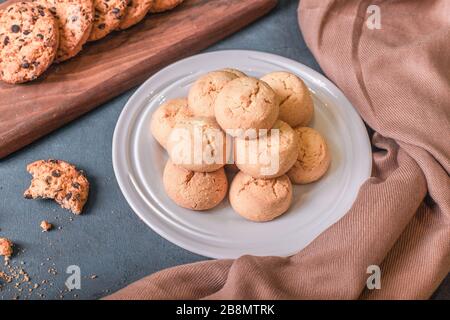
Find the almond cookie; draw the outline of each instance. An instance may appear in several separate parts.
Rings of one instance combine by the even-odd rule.
[[[33,3],[19,2],[11,5],[4,10],[0,18],[0,79],[10,84],[22,83],[36,79],[39,76],[51,65],[57,52],[59,35],[57,22],[49,10],[37,4]]]
[[[188,101],[190,107],[196,116],[209,117],[214,117],[214,102],[218,94],[227,83],[237,78],[235,74],[225,71],[215,71],[206,74],[201,77],[194,83],[189,92]]]
[[[130,0],[127,11],[125,15],[122,19],[118,29],[122,29],[120,30],[126,29],[138,23],[143,20],[152,5],[154,0]]]
[[[260,136],[256,139],[235,138],[235,142],[236,164],[240,170],[256,178],[274,178],[283,175],[293,166],[297,159],[299,150],[297,136],[294,130],[285,122],[278,120],[268,134]]]
[[[272,179],[260,179],[252,177],[240,171],[232,181],[230,189],[229,197],[232,208],[241,216],[249,220],[257,222],[264,222],[272,220],[285,213],[291,205],[293,196],[292,184],[287,176],[285,175]]]
[[[307,184],[318,180],[326,173],[331,163],[331,156],[326,141],[320,134],[320,133],[313,129],[308,127],[300,127],[295,129],[297,135],[299,140],[299,152],[297,161],[287,174],[294,184]]]
[[[208,118],[194,117],[178,123],[171,132],[167,144],[167,148],[171,161],[175,164],[192,171],[201,172],[210,172],[215,171],[223,167],[227,162],[226,135],[220,128],[214,119]]]
[[[229,68],[225,68],[219,71],[225,71],[233,74],[237,77],[239,78],[243,77],[247,77],[247,75],[241,71],[237,69]]]
[[[265,83],[254,78],[248,77],[243,77],[232,80],[226,84],[217,96],[214,103],[214,109],[216,118],[219,125],[231,135],[236,136],[240,135],[243,131],[251,129],[257,130],[262,129],[271,129],[278,117],[279,111],[278,100],[273,90]]]
[[[49,9],[49,11],[53,13],[59,24],[59,46],[56,57],[56,62],[62,62],[74,56],[79,53],[90,35],[93,23],[94,13],[94,9],[92,0],[32,0]]]
[[[264,76],[261,80],[267,83],[276,93],[280,101],[280,110],[279,119],[284,121],[293,127],[302,126],[307,126],[310,122],[314,114],[314,104],[310,93],[304,82],[300,78],[293,74],[288,72],[274,72]]]
[[[184,0],[154,0],[154,2],[150,9],[150,12],[153,13],[159,13],[170,10],[181,4]]]
[[[129,0],[94,0],[94,9],[95,7],[94,20],[92,30],[90,35],[87,41],[95,41],[103,38],[113,31],[119,28],[120,22],[121,24],[121,19],[125,16]]]
[[[215,172],[205,173],[194,172],[175,165],[169,160],[166,165],[164,172],[163,179],[164,186],[168,196],[178,205],[185,208],[193,210],[200,211],[211,209],[215,207],[221,203],[225,197],[228,189],[228,182],[223,167]]]
[[[167,148],[167,141],[172,130],[176,125],[176,124],[189,118],[193,116],[192,112],[188,106],[187,99],[173,99],[168,101],[162,105],[153,113],[150,126],[152,134],[162,147]]]
[[[64,161],[51,159],[47,161],[41,160],[32,163],[27,166],[27,170],[33,177],[30,187],[24,193],[24,197],[28,199],[44,198],[45,199],[53,199],[64,208],[70,210],[75,214],[81,214],[83,207],[88,199],[89,187],[89,183],[83,171],[79,170],[74,166]]]

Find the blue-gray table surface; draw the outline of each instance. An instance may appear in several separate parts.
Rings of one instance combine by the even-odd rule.
[[[23,283],[16,289],[14,281],[6,285],[1,279],[0,299],[18,298],[23,299],[96,299],[115,291],[147,275],[166,268],[192,262],[200,261],[207,258],[189,252],[165,240],[145,225],[133,212],[122,195],[114,176],[111,157],[112,136],[118,118],[123,107],[135,90],[134,88],[86,115],[0,161],[0,237],[10,238],[16,245],[16,254],[10,263],[13,268],[26,270],[32,284],[39,283],[39,287],[29,292],[29,284]],[[307,47],[298,28],[296,12],[298,0],[280,0],[278,7],[266,17],[211,47],[207,51],[227,49],[249,49],[275,53],[298,61],[320,72],[320,68]],[[25,169],[27,164],[35,160],[48,158],[63,159],[75,164],[87,172],[91,183],[90,197],[83,216],[74,216],[51,201],[27,201],[21,196],[31,180]],[[66,267],[76,265],[81,268],[81,290],[66,291],[65,283],[67,278]],[[439,299],[450,299],[450,277],[447,278],[433,297]],[[54,231],[42,233],[39,225],[42,220],[47,220],[57,226]]]

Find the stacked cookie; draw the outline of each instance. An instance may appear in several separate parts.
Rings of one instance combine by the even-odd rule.
[[[329,168],[331,160],[326,141],[316,130],[307,127],[314,116],[314,104],[308,88],[302,80],[293,74],[286,72],[273,72],[259,79],[248,76],[239,70],[226,69],[211,72],[199,78],[192,86],[187,99],[170,100],[161,106],[152,116],[151,130],[154,137],[168,152],[170,158],[164,170],[163,179],[165,189],[169,197],[181,207],[201,211],[213,208],[222,202],[228,190],[228,183],[224,168],[228,168],[231,174],[235,174],[230,187],[229,198],[231,205],[236,212],[247,219],[260,222],[272,220],[288,211],[293,199],[293,184],[308,184],[321,178]]]
[[[47,70],[53,62],[62,62],[71,58],[78,54],[86,42],[98,40],[115,30],[122,30],[130,27],[141,21],[148,12],[161,12],[172,9],[184,0],[33,0],[29,2],[21,2],[15,3],[0,11],[0,79],[8,83],[14,84],[23,83],[34,80]]]

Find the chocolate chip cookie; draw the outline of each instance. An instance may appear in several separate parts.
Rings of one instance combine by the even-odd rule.
[[[36,3],[19,2],[8,6],[0,17],[0,79],[10,84],[22,83],[36,79],[39,76],[50,66],[54,59],[58,48],[59,36],[58,25],[56,20],[49,10]]]
[[[120,30],[126,29],[138,23],[145,17],[153,3],[153,0],[131,0],[128,5],[128,9],[125,15],[122,19],[119,28]]]
[[[94,4],[95,10],[93,27],[90,35],[88,41],[95,41],[100,39],[104,37],[114,30],[118,29],[122,19],[125,15],[128,7],[129,0],[94,0]]]
[[[44,198],[45,199],[53,199],[64,208],[70,210],[77,215],[81,214],[83,207],[88,199],[89,187],[89,183],[83,171],[79,170],[73,165],[64,161],[58,160],[39,160],[28,165],[27,170],[33,177],[30,187],[24,193],[24,197],[28,199]]]
[[[185,0],[154,0],[154,3],[150,9],[150,12],[153,13],[159,13],[170,10],[174,8],[183,2]]]
[[[94,13],[93,0],[32,0],[49,9],[58,21],[60,38],[59,47],[56,57],[56,61],[61,62],[66,60],[74,56],[79,53],[89,37],[93,25]]]

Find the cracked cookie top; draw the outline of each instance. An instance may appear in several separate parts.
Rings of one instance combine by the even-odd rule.
[[[164,172],[163,179],[165,189],[168,196],[178,205],[185,208],[197,211],[209,210],[220,204],[225,197],[228,189],[228,182],[223,168],[216,171],[207,173],[199,172],[194,172],[175,165],[169,160],[166,165]]]
[[[239,77],[234,73],[226,71],[213,71],[202,76],[194,83],[189,92],[188,99],[189,106],[196,116],[209,117],[214,117],[214,102],[218,94],[227,83]]]
[[[298,138],[294,130],[288,124],[281,120],[277,120],[274,126],[267,134],[252,140],[237,138],[235,140],[236,164],[240,170],[257,178],[274,178],[285,174],[293,166],[297,159],[299,150],[298,142]]]
[[[298,157],[293,167],[289,170],[287,174],[293,183],[298,184],[307,184],[318,180],[327,172],[331,162],[331,155],[326,141],[318,131],[308,127],[300,127],[295,129],[295,134],[297,135],[299,142],[298,146],[299,150]]]
[[[215,171],[225,166],[227,159],[227,139],[225,134],[215,120],[211,118],[199,117],[192,117],[178,122],[171,132],[167,141],[167,150],[171,159],[174,163],[192,171],[201,172],[210,172]]]
[[[272,220],[280,216],[288,210],[292,201],[292,185],[289,179],[286,175],[272,179],[263,179],[255,178],[240,171],[233,180],[230,189],[230,202],[234,210],[243,217],[252,221],[263,222]]]
[[[167,141],[172,130],[176,125],[176,124],[189,118],[193,116],[192,112],[188,105],[187,99],[181,98],[183,99],[173,99],[168,101],[163,104],[153,113],[150,126],[151,127],[151,131],[154,137],[159,143],[159,144],[165,148],[167,147]]]
[[[253,129],[257,130],[262,129],[271,129],[278,117],[279,113],[279,107],[278,100],[273,90],[266,83],[254,78],[248,77],[242,77],[233,80],[227,83],[220,92],[215,100],[214,107],[216,119],[220,126],[225,130],[233,130],[240,129],[244,130]],[[237,136],[237,132],[228,132],[230,135]]]
[[[314,106],[312,98],[308,88],[305,84],[302,79],[291,73],[287,72],[273,72],[262,77],[261,80],[267,83],[275,92],[279,100],[280,108],[280,112],[279,119],[284,121],[293,127],[302,126],[307,126],[313,118],[314,112]]]

